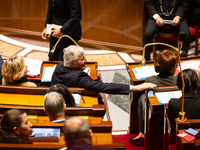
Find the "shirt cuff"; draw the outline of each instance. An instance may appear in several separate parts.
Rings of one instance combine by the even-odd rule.
[[[133,86],[131,84],[130,86],[130,92],[134,91],[133,90]]]
[[[160,18],[159,14],[154,14],[153,17],[155,21],[159,16]]]
[[[180,18],[181,21],[181,17],[179,16],[175,16],[178,17]]]

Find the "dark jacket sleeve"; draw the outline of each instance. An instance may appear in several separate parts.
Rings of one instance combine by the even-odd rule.
[[[46,18],[45,27],[45,29],[47,24],[52,24],[53,16],[53,4],[52,0],[49,0],[47,13]]]
[[[176,16],[180,16],[182,19],[184,17],[188,9],[190,2],[190,0],[181,0],[180,3],[180,5],[179,5],[177,10],[175,14]]]
[[[148,12],[151,18],[154,14],[158,14],[158,12],[156,8],[155,9],[155,4],[154,0],[144,0],[145,5]]]
[[[82,14],[80,0],[67,0],[69,10],[70,14],[70,16],[69,20],[65,23],[61,29],[60,29],[62,33],[68,34],[71,33],[74,29],[80,22],[82,18]]]
[[[85,72],[81,72],[79,76],[77,82],[78,87],[80,87],[84,88],[88,90],[100,92],[111,94],[129,94],[130,90],[130,86],[125,84],[108,83],[104,83],[101,81],[97,81],[90,78],[92,77],[88,76]]]

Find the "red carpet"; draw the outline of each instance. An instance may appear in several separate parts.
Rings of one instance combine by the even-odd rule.
[[[132,146],[129,142],[129,137],[132,136],[137,136],[137,134],[124,134],[122,135],[113,135],[113,142],[125,142],[126,146],[126,150],[144,150],[144,147],[140,147]]]
[[[111,136],[113,137],[113,142],[125,142],[126,146],[126,150],[145,150],[145,148],[144,147],[140,147],[132,146],[129,142],[129,137],[132,136],[137,136],[137,134],[125,134],[121,135],[115,135]],[[172,144],[170,145],[169,146],[169,150],[176,150],[176,144]]]

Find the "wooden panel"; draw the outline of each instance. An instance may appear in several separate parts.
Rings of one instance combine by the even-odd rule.
[[[145,21],[144,1],[138,0],[94,0],[81,0],[82,12],[82,18],[81,22],[82,26],[82,39],[80,43],[82,46],[86,45],[89,47],[94,47],[98,49],[113,49],[118,51],[123,50],[132,51],[133,49],[137,51],[141,51],[143,30],[145,26],[144,19]],[[0,24],[0,28],[7,31],[12,32],[23,33],[21,30],[27,32],[26,34],[40,35],[44,27],[48,5],[48,0],[0,0],[1,6],[0,13],[1,19]],[[9,29],[21,29],[19,30],[12,30]]]

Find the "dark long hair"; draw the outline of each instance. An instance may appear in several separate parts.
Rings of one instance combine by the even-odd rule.
[[[199,81],[198,75],[197,75],[196,71],[195,71],[191,69],[186,69],[182,71],[185,85],[184,93],[188,92],[192,91],[190,90],[196,91],[198,87],[198,84],[197,84]],[[177,77],[177,85],[179,89],[182,89],[182,85],[181,74],[180,72]]]
[[[65,103],[67,106],[68,107],[75,107],[75,102],[74,98],[71,93],[67,88],[65,85],[61,84],[56,84],[52,86],[51,86],[48,91],[48,93],[51,92],[56,92],[60,93],[63,97],[65,101]]]
[[[9,136],[9,134],[13,134],[14,133],[13,128],[16,127],[20,127],[22,122],[22,118],[21,115],[27,112],[23,111],[25,110],[12,109],[7,111],[4,114],[3,118],[1,120],[1,124],[0,135],[5,135]]]

